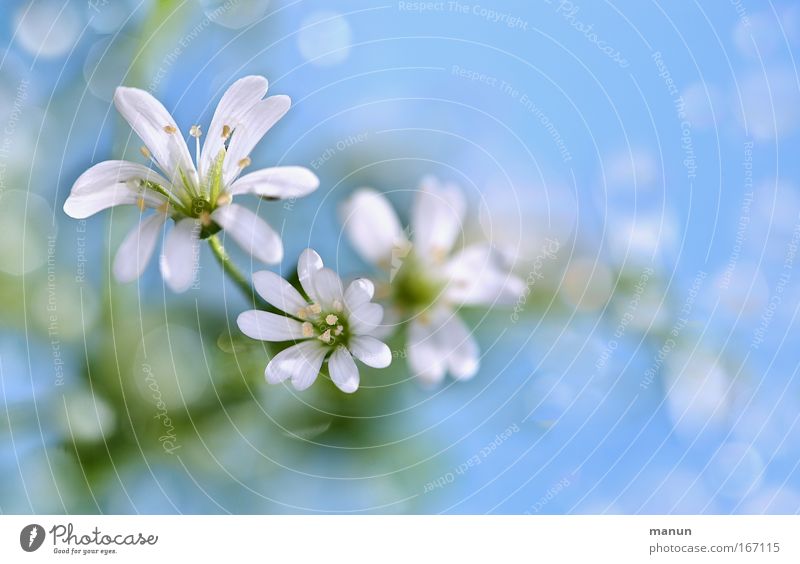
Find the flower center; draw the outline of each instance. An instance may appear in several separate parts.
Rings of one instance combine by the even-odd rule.
[[[194,217],[200,217],[204,213],[209,213],[213,210],[211,204],[205,197],[193,197],[191,204],[191,210]]]
[[[211,219],[211,211],[213,211],[213,206],[209,200],[202,196],[198,196],[192,198],[189,210],[191,216],[200,220],[201,228],[199,236],[200,239],[205,239],[215,234],[221,230],[221,227]]]
[[[315,338],[327,345],[334,348],[341,345],[347,346],[350,337],[348,321],[343,311],[343,308],[337,308],[333,311],[322,311],[318,304],[312,304],[307,307],[302,309],[298,312],[298,316],[302,319],[306,319],[303,324],[303,336],[309,338]]]
[[[394,302],[407,310],[416,311],[429,307],[436,301],[444,287],[443,283],[429,274],[429,269],[418,260],[412,253],[406,257],[390,282],[390,289]]]

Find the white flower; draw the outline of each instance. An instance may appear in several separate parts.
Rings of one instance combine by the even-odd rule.
[[[300,282],[308,300],[288,282],[273,272],[263,271],[254,274],[253,280],[256,290],[268,303],[286,313],[286,316],[258,310],[244,311],[237,319],[238,326],[245,335],[255,339],[273,342],[300,341],[272,357],[266,368],[265,377],[269,383],[276,384],[289,379],[297,390],[305,390],[315,381],[326,358],[331,379],[339,389],[347,393],[354,393],[359,385],[359,373],[353,357],[371,367],[384,368],[391,364],[392,354],[387,345],[371,335],[381,322],[383,315],[383,306],[371,302],[374,291],[373,283],[367,279],[356,279],[344,291],[340,277],[329,268],[324,268],[322,260],[314,250],[306,249],[299,258],[297,269]]]
[[[389,300],[408,322],[407,336],[409,365],[413,373],[424,382],[430,384],[440,382],[448,371],[456,379],[468,379],[476,374],[480,363],[478,346],[469,329],[456,314],[457,307],[464,305],[490,306],[514,301],[524,290],[523,281],[502,268],[488,243],[476,243],[454,249],[460,237],[466,205],[462,192],[453,184],[442,184],[430,176],[423,179],[414,200],[409,229],[404,230],[388,199],[372,189],[364,188],[357,190],[343,205],[343,223],[349,238],[361,257],[387,271]]]
[[[235,82],[223,95],[216,109],[201,150],[200,145],[201,128],[197,124],[190,128],[189,135],[196,139],[196,167],[175,121],[162,104],[147,92],[136,88],[118,87],[114,96],[115,106],[145,144],[140,151],[160,169],[161,174],[141,164],[116,160],[102,162],[90,168],[77,179],[64,205],[66,214],[79,220],[116,205],[136,205],[143,212],[148,209],[156,210],[126,236],[115,257],[113,271],[118,281],[129,282],[139,277],[148,263],[167,218],[172,218],[177,225],[166,235],[160,266],[165,281],[175,291],[185,291],[193,282],[198,241],[222,229],[255,258],[270,264],[281,262],[283,254],[282,242],[277,232],[250,210],[230,202],[238,194],[253,194],[269,199],[292,198],[307,195],[319,186],[318,178],[305,167],[285,166],[262,169],[240,176],[251,163],[249,154],[264,135],[290,108],[290,98],[282,95],[265,98],[269,82],[262,76],[247,76]]]

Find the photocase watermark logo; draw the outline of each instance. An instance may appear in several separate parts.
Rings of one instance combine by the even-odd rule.
[[[45,530],[41,525],[35,524],[30,524],[23,528],[20,534],[20,544],[22,549],[27,552],[33,552],[41,547],[45,539]]]
[[[54,525],[46,531],[44,527],[38,524],[31,524],[24,527],[20,534],[20,546],[26,552],[33,552],[41,548],[47,537],[51,540],[49,551],[56,555],[96,555],[105,556],[119,553],[122,548],[153,546],[158,543],[159,536],[140,532],[114,532],[106,533],[96,526],[91,530],[76,530],[72,523]]]

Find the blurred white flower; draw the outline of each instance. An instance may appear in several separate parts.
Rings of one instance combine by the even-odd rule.
[[[390,203],[382,194],[367,188],[358,189],[343,206],[343,223],[350,240],[362,257],[386,271],[389,277],[389,301],[409,323],[407,335],[409,364],[413,374],[428,384],[440,382],[448,372],[457,379],[468,379],[476,374],[480,363],[478,346],[470,330],[455,313],[461,305],[490,306],[499,303],[511,303],[524,291],[523,281],[505,269],[489,244],[484,242],[474,243],[457,250],[455,244],[461,233],[466,203],[461,191],[455,184],[442,184],[433,176],[423,178],[414,202],[410,227],[404,231]]]
[[[272,342],[300,341],[272,357],[266,368],[265,377],[269,383],[276,384],[289,379],[297,390],[305,390],[316,380],[326,356],[331,379],[338,388],[347,393],[354,393],[359,387],[359,372],[353,357],[371,367],[384,368],[391,364],[392,354],[388,346],[371,335],[383,319],[383,307],[373,302],[374,284],[368,279],[356,279],[344,290],[340,277],[332,270],[324,267],[320,256],[311,249],[306,249],[299,258],[297,269],[299,280],[308,300],[288,282],[273,272],[263,271],[254,274],[253,280],[256,290],[266,301],[286,314],[281,315],[258,310],[249,310],[239,315],[237,322],[241,331],[250,338]]]
[[[118,87],[113,98],[116,107],[145,144],[141,152],[157,165],[164,176],[143,165],[127,161],[105,161],[93,166],[79,177],[64,205],[64,210],[70,217],[82,219],[115,205],[137,205],[141,211],[152,208],[156,212],[144,219],[123,241],[114,260],[113,273],[120,282],[129,282],[140,276],[152,255],[160,231],[169,217],[177,224],[167,235],[160,263],[162,275],[170,288],[177,292],[187,290],[193,281],[198,241],[223,230],[255,258],[266,263],[279,263],[283,255],[283,247],[279,234],[249,209],[232,203],[233,196],[250,193],[268,199],[292,198],[304,196],[316,189],[320,181],[309,169],[296,166],[266,168],[241,176],[242,170],[251,164],[249,154],[264,135],[290,108],[290,97],[281,95],[263,99],[269,86],[265,77],[247,76],[235,82],[224,94],[217,107],[201,150],[199,138],[202,133],[199,125],[192,126],[189,132],[196,142],[196,166],[174,119],[159,101],[142,89]]]

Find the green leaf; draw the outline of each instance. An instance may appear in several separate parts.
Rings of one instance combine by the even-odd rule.
[[[259,343],[241,334],[232,334],[225,330],[217,339],[217,345],[224,353],[231,354],[243,353],[253,349]]]
[[[288,438],[303,441],[309,441],[321,435],[329,430],[332,423],[331,418],[323,421],[294,429],[287,429],[281,433]]]

